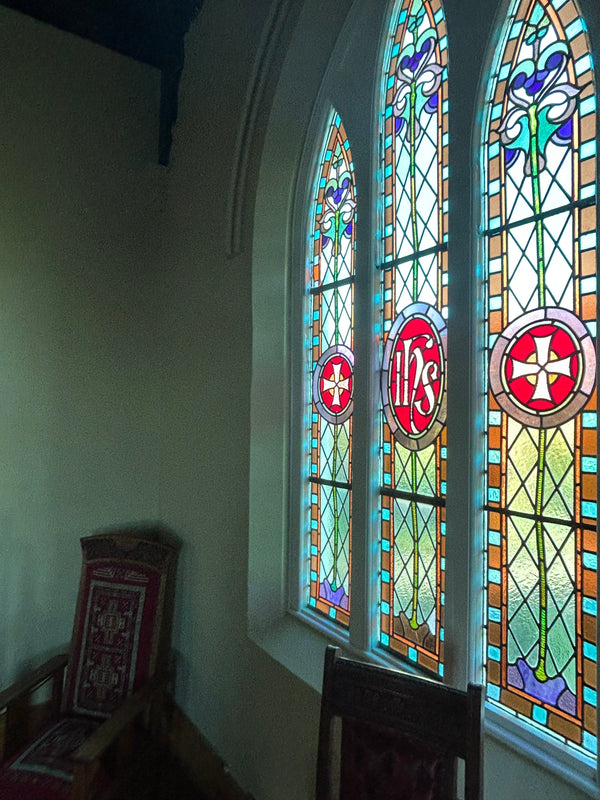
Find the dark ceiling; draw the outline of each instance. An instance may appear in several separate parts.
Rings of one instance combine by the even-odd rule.
[[[194,17],[201,7],[203,0],[104,0],[0,0],[1,4],[19,11],[52,25],[159,69],[162,73],[159,145],[159,161],[164,164],[168,162],[171,139],[171,127],[177,116],[177,90],[184,57],[184,38]]]

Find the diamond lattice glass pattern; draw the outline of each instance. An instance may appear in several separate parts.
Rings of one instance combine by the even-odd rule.
[[[308,532],[308,606],[343,626],[348,627],[350,608],[352,437],[353,382],[354,378],[353,335],[353,308],[356,196],[353,166],[348,142],[339,116],[334,111],[329,121],[318,164],[315,191],[310,218],[308,264],[305,282],[310,324],[307,334],[307,413],[309,421],[306,431],[309,476],[307,482]]]
[[[384,336],[382,341],[381,518],[380,646],[436,675],[443,675],[443,644],[446,447],[446,287],[445,283],[447,238],[447,53],[445,20],[441,0],[399,0],[392,13],[383,77],[383,197],[381,285]]]
[[[596,715],[596,435],[596,399],[595,386],[596,278],[595,240],[586,239],[582,226],[584,218],[591,233],[596,217],[595,154],[595,93],[590,59],[586,69],[575,67],[590,50],[584,26],[574,0],[514,0],[508,15],[487,100],[483,142],[484,206],[487,267],[488,418],[486,609],[485,661],[488,699],[533,728],[541,730],[586,759],[595,761],[597,750]]]

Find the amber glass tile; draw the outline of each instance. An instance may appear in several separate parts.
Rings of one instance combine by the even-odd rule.
[[[548,728],[573,741],[581,741],[581,732],[578,725],[565,719],[557,714],[549,712],[548,719]]]
[[[489,584],[488,591],[489,605],[494,608],[499,608],[501,605],[501,587],[497,584]]]
[[[495,685],[499,685],[500,681],[500,664],[497,662],[489,661],[487,665],[487,670],[488,678],[489,682]]]
[[[488,641],[491,645],[499,647],[501,646],[501,627],[498,623],[494,623],[490,622],[488,626]]]
[[[560,21],[563,27],[567,27],[577,16],[578,14],[577,10],[572,2],[567,2],[559,11],[558,13]]]
[[[589,295],[584,295],[581,299],[581,304],[582,308],[581,315],[584,320],[595,319],[596,313],[596,296],[591,294]]]
[[[595,159],[589,158],[581,162],[580,163],[580,181],[583,186],[595,182]]]
[[[526,716],[531,717],[532,702],[509,690],[505,689],[501,693],[501,702],[510,708]]]
[[[423,652],[419,651],[418,659],[418,663],[425,669],[431,672],[437,672],[437,661],[432,658]]]
[[[597,714],[596,709],[592,706],[586,704],[584,711],[584,727],[591,733],[595,736],[597,729]]]
[[[585,233],[596,229],[596,210],[595,206],[585,208],[581,210],[581,232]]]
[[[597,619],[587,614],[583,614],[583,632],[584,638],[593,644],[597,643],[596,642],[596,631]]]
[[[581,140],[585,141],[594,139],[595,135],[596,127],[596,122],[594,114],[589,114],[582,118],[581,123]]]

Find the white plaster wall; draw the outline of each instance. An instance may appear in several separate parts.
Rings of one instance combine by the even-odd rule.
[[[288,378],[285,368],[285,304],[288,281],[286,273],[294,183],[313,102],[326,62],[349,5],[338,0],[305,1],[294,39],[288,44],[270,117],[259,113],[257,133],[266,136],[261,163],[252,162],[245,211],[246,232],[243,253],[228,259],[230,189],[236,142],[254,56],[270,4],[267,0],[207,0],[187,39],[186,60],[169,182],[169,214],[165,244],[165,336],[162,343],[165,365],[160,515],[178,530],[185,541],[178,593],[175,642],[180,652],[176,699],[228,763],[235,778],[259,800],[308,800],[313,794],[319,703],[319,693],[287,668],[247,637],[247,560],[252,581],[248,589],[252,610],[269,617],[269,603],[286,603],[280,577],[286,570],[262,568],[270,559],[285,565],[285,493]],[[507,747],[486,740],[486,800],[583,800],[584,795]],[[300,652],[305,638],[296,630],[280,632],[279,646]],[[484,13],[478,0],[451,3],[469,21]],[[468,153],[471,119],[464,119],[454,127]],[[468,160],[460,204],[470,205]],[[251,385],[259,385],[260,404],[250,405]],[[264,478],[256,491],[248,464]],[[302,673],[313,675],[320,665],[302,663]],[[337,63],[351,73],[351,52]],[[462,325],[456,334],[468,341],[467,327]],[[251,487],[251,531],[249,539],[249,480]],[[457,287],[460,292],[469,281],[465,274]],[[474,59],[486,43],[478,41]]]
[[[293,184],[314,96],[349,3],[332,0],[306,3],[318,16],[304,15],[289,47],[270,119],[262,106],[257,120],[256,145],[267,135],[262,165],[256,150],[250,158],[241,254],[228,258],[230,185],[250,73],[272,0],[207,0],[189,35],[172,162],[167,171],[155,165],[159,76],[153,71],[0,7],[0,376],[0,608],[0,677],[3,685],[28,663],[68,640],[77,585],[79,536],[106,524],[160,516],[184,539],[173,640],[179,652],[176,699],[230,765],[235,778],[259,800],[308,800],[313,793],[319,694],[270,656],[247,635],[251,425],[262,426],[261,457],[275,482],[284,472],[286,384],[277,360],[285,351],[280,340],[273,361],[252,358],[252,336],[261,335],[258,355],[269,348],[269,326],[252,317],[252,274],[256,258],[264,259],[260,286],[273,300],[255,311],[281,324],[286,287],[285,260]],[[489,740],[486,746],[486,800],[582,800],[583,794],[536,768],[510,750]],[[267,537],[252,558],[282,558],[282,507],[272,504],[267,486],[260,498],[266,526],[279,525],[279,550],[270,551]],[[272,369],[274,410],[250,407],[251,377]],[[254,192],[259,185],[260,229],[271,232],[253,249]],[[281,596],[257,580],[250,589],[254,598]]]
[[[159,76],[155,71],[2,7],[0,11],[0,512],[0,675],[4,686],[25,666],[38,661],[70,638],[80,561],[79,537],[103,526],[157,517],[157,374],[154,343],[157,228],[161,212],[163,175],[156,164]]]
[[[237,140],[257,48],[270,4],[269,0],[207,0],[186,41],[186,59],[169,178],[169,215],[165,243],[163,429],[160,515],[184,538],[175,619],[174,643],[179,652],[177,672],[177,701],[227,762],[239,783],[260,798],[304,799],[312,794],[319,694],[298,681],[247,638],[248,507],[252,317],[251,204],[244,209],[247,230],[242,254],[228,258],[229,229],[227,212]],[[249,175],[251,187],[256,183],[255,164]]]

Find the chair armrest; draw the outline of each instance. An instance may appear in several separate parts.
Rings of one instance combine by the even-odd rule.
[[[39,667],[18,680],[5,690],[0,693],[0,709],[6,708],[16,701],[22,698],[62,671],[66,666],[68,659],[68,653],[62,653],[51,658]]]
[[[85,766],[97,761],[116,740],[123,731],[139,714],[143,712],[156,695],[165,688],[165,681],[161,679],[153,679],[133,694],[92,734],[86,740],[75,753],[73,757],[75,764]]]

